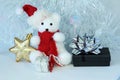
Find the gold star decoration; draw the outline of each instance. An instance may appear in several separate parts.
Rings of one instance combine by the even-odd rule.
[[[11,52],[16,54],[16,62],[18,62],[23,59],[24,59],[29,62],[31,62],[29,58],[30,52],[36,50],[36,49],[30,46],[30,40],[32,36],[32,34],[29,34],[25,37],[27,38],[23,41],[15,37],[14,41],[15,45],[15,46],[9,49],[10,51]]]

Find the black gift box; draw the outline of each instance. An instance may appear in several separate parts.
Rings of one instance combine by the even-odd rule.
[[[101,49],[100,50],[100,54],[96,54],[90,53],[86,54],[82,53],[78,55],[74,55],[72,56],[73,64],[73,65],[77,67],[78,66],[110,66],[111,56],[110,57],[110,52],[108,48],[103,48]]]

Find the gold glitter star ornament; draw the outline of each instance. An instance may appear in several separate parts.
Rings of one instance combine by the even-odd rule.
[[[29,34],[25,37],[27,38],[23,41],[17,38],[14,39],[15,46],[9,49],[10,51],[11,52],[16,54],[16,62],[18,62],[23,59],[29,62],[31,62],[29,58],[30,52],[35,50],[35,48],[31,47],[30,44],[30,40],[32,36],[32,34]]]

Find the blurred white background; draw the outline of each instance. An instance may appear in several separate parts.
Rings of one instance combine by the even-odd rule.
[[[115,14],[118,14],[116,15],[120,16],[120,0],[101,0],[103,4],[107,9],[108,10]]]

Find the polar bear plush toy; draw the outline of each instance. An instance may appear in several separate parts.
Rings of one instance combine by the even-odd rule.
[[[65,37],[64,34],[59,31],[59,27],[60,17],[57,13],[51,13],[47,11],[43,10],[39,10],[35,7],[31,5],[27,4],[23,6],[23,10],[27,13],[29,17],[28,19],[28,23],[31,27],[32,26],[38,30],[38,36],[33,36],[31,40],[31,44],[35,46],[37,46],[37,51],[31,52],[30,58],[32,63],[36,63],[35,62],[37,58],[38,57],[42,55],[40,54],[46,54],[44,55],[48,56],[49,60],[49,71],[52,71],[55,64],[60,65],[58,66],[62,66],[70,64],[71,60],[71,54],[65,49],[64,44]]]

